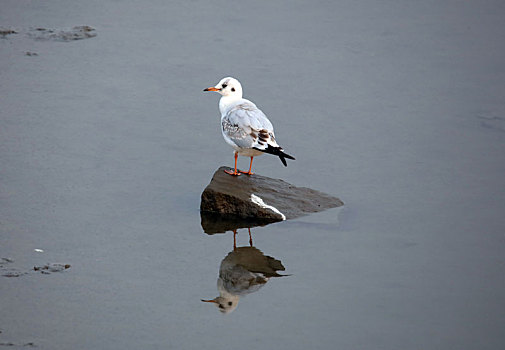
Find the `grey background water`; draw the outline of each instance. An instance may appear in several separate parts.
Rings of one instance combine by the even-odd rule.
[[[0,277],[0,343],[18,346],[31,343],[42,349],[235,349],[503,349],[505,345],[505,276],[504,271],[505,213],[505,4],[501,1],[262,1],[245,3],[230,1],[47,1],[3,0],[0,12],[0,25],[19,31],[0,40],[0,196],[0,257],[13,259],[6,268],[24,272],[36,265],[57,262],[71,264],[71,269],[48,275],[32,272],[14,278]],[[233,165],[232,151],[223,141],[219,130],[218,95],[201,92],[227,75],[241,79],[245,92],[273,121],[280,144],[298,159],[284,168],[277,158],[265,156],[255,160],[255,172],[336,195],[346,203],[345,209],[253,229],[254,246],[282,261],[291,276],[271,280],[264,288],[241,299],[237,309],[227,316],[199,299],[215,297],[219,263],[232,248],[232,234],[205,235],[200,225],[199,196],[220,164]],[[96,38],[67,42],[34,40],[26,34],[37,27],[60,29],[84,24],[96,28]],[[248,245],[247,229],[238,234],[238,245]],[[240,159],[240,167],[247,168],[247,159]]]

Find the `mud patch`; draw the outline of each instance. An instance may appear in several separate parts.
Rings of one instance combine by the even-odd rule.
[[[502,132],[505,132],[505,118],[494,115],[486,115],[482,114],[477,116],[477,117],[480,121],[481,126],[485,128],[494,130]]]
[[[0,37],[2,38],[6,38],[7,35],[15,34],[19,33],[18,32],[12,29],[8,28],[4,28],[0,27]]]
[[[18,344],[10,342],[2,342],[1,344],[0,342],[0,346],[9,347],[36,347],[35,343],[31,342],[26,343],[22,344]]]
[[[19,277],[27,273],[19,270],[15,268],[11,265],[14,261],[12,259],[3,257],[4,258],[0,258],[0,270],[1,276],[6,277]]]
[[[51,263],[53,264],[48,264],[41,266],[34,266],[34,271],[38,271],[43,274],[49,274],[53,272],[60,272],[65,270],[71,267],[71,265],[69,264]]]
[[[80,40],[95,37],[97,34],[95,29],[89,26],[85,25],[86,26],[76,26],[70,29],[48,29],[40,27],[37,28],[33,28],[28,31],[28,36],[35,40],[39,40],[43,41],[47,40],[68,42],[69,41]]]
[[[1,276],[6,277],[18,277],[32,273],[50,274],[52,273],[65,271],[71,267],[71,264],[53,263],[48,263],[44,265],[40,266],[34,266],[33,269],[25,270],[19,269],[13,266],[14,260],[7,258],[0,258],[0,272]]]

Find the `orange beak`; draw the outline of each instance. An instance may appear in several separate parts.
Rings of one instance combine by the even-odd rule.
[[[203,302],[217,303],[215,304],[219,303],[214,299],[210,300],[205,300],[201,299],[202,303]]]
[[[214,87],[210,87],[203,90],[204,91],[218,91],[220,90]]]

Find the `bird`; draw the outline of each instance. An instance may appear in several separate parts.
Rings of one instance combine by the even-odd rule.
[[[269,256],[264,255],[260,250],[253,246],[251,235],[249,228],[250,246],[236,247],[236,242],[235,237],[238,231],[234,230],[234,245],[233,250],[222,260],[219,270],[219,276],[217,282],[217,288],[220,295],[213,299],[208,300],[202,299],[202,302],[212,303],[216,305],[222,313],[228,314],[235,310],[241,297],[256,292],[260,289],[268,282],[271,277],[281,277],[290,275],[281,275],[276,271],[286,271],[281,261]]]
[[[234,176],[238,176],[242,173],[249,175],[253,175],[252,169],[253,157],[268,153],[279,157],[284,166],[287,166],[286,159],[296,160],[293,156],[286,154],[276,141],[273,126],[271,122],[261,110],[252,102],[243,98],[243,92],[241,84],[237,79],[230,77],[225,77],[219,81],[218,85],[204,89],[204,91],[213,91],[218,93],[222,96],[219,102],[219,108],[221,115],[221,126],[222,134],[225,140],[234,150],[235,164],[234,171],[228,170],[224,172]],[[241,171],[237,171],[237,160],[239,155],[250,157],[250,166],[247,172]]]

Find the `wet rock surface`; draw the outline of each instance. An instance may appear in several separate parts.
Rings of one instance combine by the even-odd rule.
[[[333,196],[308,188],[295,186],[279,179],[274,179],[256,174],[252,175],[230,176],[223,171],[229,167],[220,167],[214,174],[210,184],[206,187],[201,196],[201,204],[200,208],[202,220],[202,226],[205,232],[210,233],[222,232],[235,228],[256,226],[284,220],[291,219],[343,205],[341,200]]]
[[[235,215],[227,214],[222,214],[207,212],[200,212],[201,220],[201,225],[205,233],[209,234],[224,233],[228,231],[232,231],[237,230],[243,228],[250,228],[260,226],[264,226],[274,222],[279,221],[277,219],[253,218],[241,218]]]

